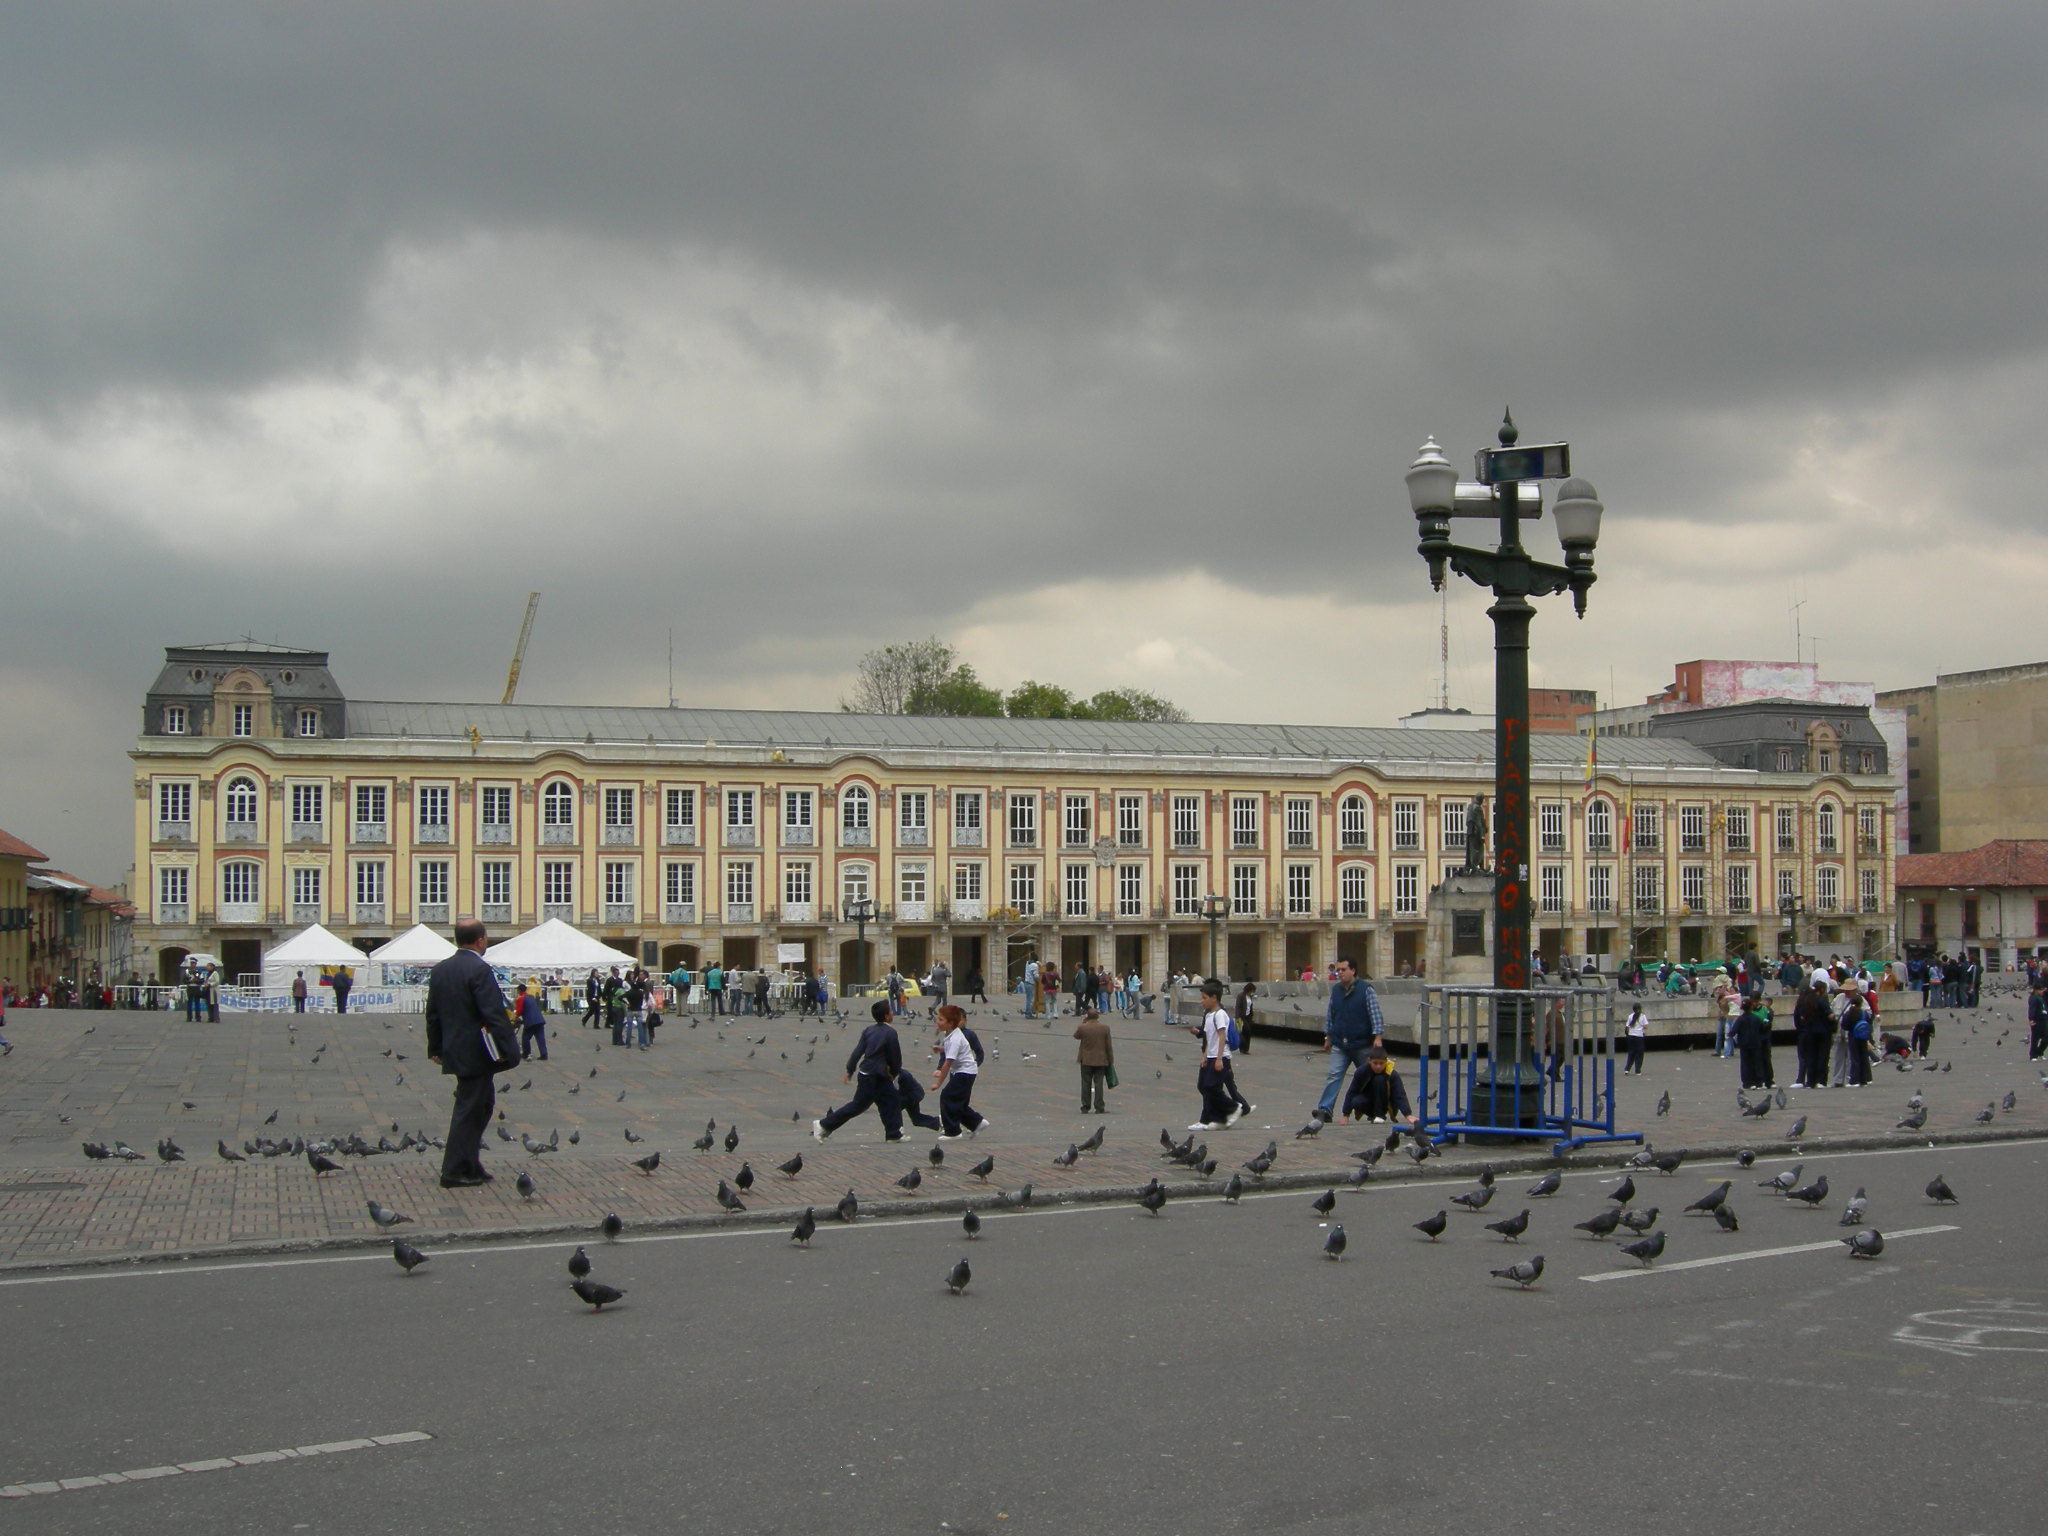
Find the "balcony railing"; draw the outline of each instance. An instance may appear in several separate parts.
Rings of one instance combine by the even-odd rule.
[[[450,920],[450,909],[448,903],[418,903],[414,916],[418,923],[430,926],[445,926]]]
[[[1039,845],[1036,832],[1013,830],[1009,833],[1008,847],[1013,850],[1036,849]]]
[[[1857,849],[1859,853],[1874,854],[1880,851],[1880,840],[1876,835],[1859,834],[1857,842]]]
[[[184,842],[192,840],[192,826],[190,820],[161,820],[157,823],[156,840],[166,842]]]
[[[1797,837],[1780,834],[1775,838],[1775,851],[1779,853],[1795,853],[1799,850]]]
[[[862,826],[842,825],[839,837],[839,844],[844,847],[872,847],[874,842],[872,826]]]
[[[257,822],[251,820],[231,820],[223,824],[223,838],[225,842],[242,843],[252,843],[258,840]]]
[[[907,922],[929,922],[932,916],[931,905],[928,901],[905,901],[897,903],[896,912],[897,920]]]
[[[296,843],[322,843],[326,841],[326,833],[325,824],[321,822],[294,822],[289,825],[289,841]]]
[[[513,841],[513,829],[509,824],[488,823],[479,825],[477,839],[480,844],[486,845],[509,846]]]
[[[630,902],[607,902],[602,906],[603,920],[608,923],[619,924],[636,922],[638,914],[637,906]]]
[[[780,841],[784,847],[810,847],[815,845],[816,837],[816,828],[809,824],[785,824],[781,830]]]
[[[1679,842],[1679,852],[1684,853],[1702,853],[1706,851],[1707,841],[1704,834],[1681,834]]]
[[[545,902],[541,905],[540,914],[542,921],[554,919],[572,923],[575,921],[575,909],[572,903],[551,903]]]
[[[358,821],[352,824],[351,841],[360,844],[380,844],[389,842],[389,824],[385,822],[372,822]]]
[[[756,920],[755,914],[756,910],[755,904],[751,902],[737,902],[727,901],[724,911],[724,920],[728,923],[750,923]]]
[[[1586,904],[1586,908],[1589,912],[1607,914],[1611,914],[1614,910],[1614,903],[1612,897],[1591,897]]]
[[[1232,832],[1231,845],[1232,850],[1257,850],[1261,844],[1259,834],[1255,831],[1239,829]]]
[[[698,841],[698,830],[695,824],[672,824],[663,826],[662,841],[664,846],[695,846]]]
[[[602,828],[602,843],[606,846],[632,846],[638,842],[637,828],[633,825],[608,824]]]
[[[1749,897],[1729,897],[1727,903],[1727,910],[1731,913],[1749,913],[1752,909],[1752,903]]]
[[[1369,917],[1369,907],[1367,903],[1356,901],[1346,901],[1339,904],[1338,916],[1344,919],[1364,919]]]
[[[571,824],[544,824],[541,828],[541,844],[548,846],[574,846],[577,841],[575,827]]]
[[[1307,850],[1314,848],[1314,841],[1313,834],[1307,831],[1291,830],[1286,834],[1286,847],[1290,850]]]
[[[1634,839],[1634,850],[1640,853],[1661,852],[1663,840],[1660,832],[1646,833],[1639,832]]]
[[[953,828],[952,839],[953,845],[958,848],[979,848],[984,846],[984,829],[980,827],[962,827],[957,825]]]
[[[1542,836],[1539,840],[1539,851],[1546,854],[1562,854],[1568,851],[1565,838],[1561,835],[1551,834]]]
[[[899,826],[897,833],[898,847],[929,847],[931,843],[931,835],[929,826]]]
[[[487,924],[510,925],[512,921],[512,906],[508,903],[482,903],[479,907],[479,919]]]
[[[1183,829],[1175,829],[1172,835],[1172,847],[1181,850],[1190,850],[1199,849],[1202,845],[1201,835],[1199,831]]]
[[[167,925],[183,925],[190,921],[190,903],[159,903],[156,908],[158,924]]]
[[[1663,907],[1661,898],[1650,898],[1638,897],[1634,904],[1634,909],[1638,914],[1654,915],[1661,914]]]
[[[1839,854],[1840,850],[1839,840],[1834,837],[1824,836],[1818,839],[1817,850],[1820,854],[1827,855]]]
[[[452,841],[450,826],[446,823],[420,824],[416,829],[415,842],[424,845],[446,845]]]
[[[1340,833],[1338,843],[1339,849],[1347,851],[1360,851],[1369,848],[1369,839],[1363,831],[1348,831]]]
[[[724,829],[722,841],[726,847],[756,847],[759,842],[758,828],[754,825],[728,824]]]
[[[290,905],[291,921],[296,924],[311,924],[323,922],[325,918],[323,903],[315,902],[308,903],[296,902]]]
[[[1589,834],[1586,838],[1586,852],[1597,854],[1612,854],[1614,847],[1613,838],[1609,835]]]
[[[1751,838],[1747,835],[1737,834],[1730,834],[1727,839],[1727,852],[1748,854],[1753,851]]]
[[[387,909],[384,903],[357,903],[354,912],[354,920],[357,924],[372,925],[384,925],[387,920]]]
[[[780,921],[789,924],[810,924],[817,921],[817,906],[815,902],[786,902],[780,910]]]
[[[1422,847],[1422,840],[1419,833],[1406,833],[1397,831],[1392,836],[1392,846],[1396,852],[1419,852]]]
[[[664,923],[675,925],[694,925],[697,921],[697,905],[693,902],[664,902],[662,910]]]
[[[1865,913],[1876,913],[1879,909],[1877,898],[1873,895],[1865,895],[1861,901],[1861,910]]]

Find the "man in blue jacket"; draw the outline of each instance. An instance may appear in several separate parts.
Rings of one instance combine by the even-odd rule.
[[[1329,1072],[1315,1115],[1326,1123],[1331,1120],[1349,1069],[1364,1069],[1368,1051],[1383,1046],[1384,1022],[1373,987],[1358,976],[1352,959],[1340,957],[1336,967],[1337,979],[1329,994],[1323,1043],[1329,1052]]]
[[[888,1001],[875,1001],[871,1006],[872,1023],[861,1033],[846,1061],[846,1081],[857,1083],[854,1099],[812,1123],[813,1136],[819,1142],[873,1105],[882,1122],[887,1141],[902,1140],[902,1107],[895,1081],[904,1068],[899,1036],[889,1021],[892,1015]]]

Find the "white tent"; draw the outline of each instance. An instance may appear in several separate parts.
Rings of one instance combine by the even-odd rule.
[[[637,957],[608,947],[560,919],[550,919],[536,927],[488,948],[485,961],[497,969],[515,972],[588,970],[593,967],[629,966],[637,964]]]
[[[314,924],[269,950],[263,958],[264,988],[288,987],[297,971],[307,970],[309,983],[317,984],[320,967],[343,965],[357,968],[354,975],[361,980],[366,959],[364,952],[340,939],[323,926]]]
[[[447,937],[421,923],[399,935],[369,954],[368,960],[386,984],[408,984],[407,972],[413,968],[430,967],[455,952],[455,946]]]

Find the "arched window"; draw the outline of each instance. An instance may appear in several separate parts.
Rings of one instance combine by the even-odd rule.
[[[224,862],[219,868],[219,903],[224,908],[251,908],[260,906],[262,898],[261,867],[258,863],[246,860]]]
[[[1612,802],[1596,796],[1588,802],[1585,812],[1585,828],[1588,850],[1594,852],[1611,852],[1613,848],[1614,814]]]
[[[872,811],[872,796],[865,786],[853,783],[843,790],[840,798],[842,830],[858,832],[865,831],[871,827]]]
[[[566,781],[556,780],[546,786],[542,794],[542,823],[546,826],[566,827],[574,825],[575,792]]]
[[[1822,853],[1834,853],[1839,851],[1839,808],[1833,801],[1822,801],[1817,808],[1816,829],[1818,851]]]
[[[224,793],[225,821],[232,824],[254,824],[257,818],[258,790],[254,780],[246,776],[238,776],[227,783]]]
[[[1339,847],[1345,849],[1364,849],[1370,847],[1371,808],[1367,797],[1359,793],[1350,793],[1341,800],[1339,810]]]

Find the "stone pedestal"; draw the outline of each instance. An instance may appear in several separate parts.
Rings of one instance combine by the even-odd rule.
[[[1431,984],[1491,986],[1494,977],[1492,907],[1494,892],[1494,878],[1489,874],[1451,874],[1428,895],[1426,906],[1426,973]]]

